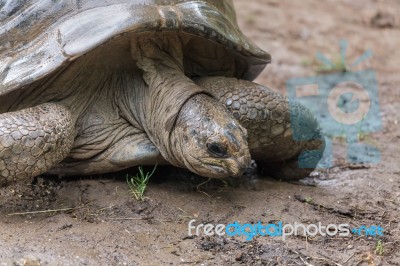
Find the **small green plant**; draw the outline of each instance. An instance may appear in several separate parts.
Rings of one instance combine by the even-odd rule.
[[[147,184],[150,178],[154,173],[157,167],[157,165],[153,168],[152,172],[146,172],[146,174],[141,166],[137,169],[139,169],[139,173],[135,176],[133,176],[127,175],[127,182],[131,193],[134,198],[139,201],[144,201],[145,197],[144,196],[145,189],[146,191]]]
[[[375,254],[377,254],[381,256],[383,255],[384,251],[384,246],[381,240],[378,240],[375,248]]]

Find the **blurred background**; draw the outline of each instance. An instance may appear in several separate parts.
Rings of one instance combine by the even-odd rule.
[[[394,88],[393,84],[400,84],[400,62],[400,2],[395,0],[328,0],[324,1],[312,0],[297,1],[293,0],[233,0],[238,16],[239,24],[243,32],[261,48],[271,53],[273,61],[267,68],[257,81],[261,83],[268,84],[276,89],[284,90],[285,81],[290,78],[315,75],[319,67],[315,57],[317,52],[321,52],[327,55],[334,61],[339,54],[339,41],[343,39],[347,40],[349,44],[347,58],[349,65],[370,48],[373,52],[373,57],[353,70],[372,68],[378,72],[379,80],[382,87],[381,91],[391,90],[393,94],[399,97],[399,90]],[[394,97],[383,97],[383,101],[394,102]],[[387,87],[391,83],[391,88]]]

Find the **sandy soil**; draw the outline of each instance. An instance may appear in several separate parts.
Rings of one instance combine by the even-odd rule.
[[[234,0],[242,29],[258,45],[272,54],[273,62],[262,74],[257,81],[285,93],[285,83],[288,78],[312,76],[316,74],[315,54],[319,51],[331,55],[339,52],[339,39],[347,39],[349,43],[347,58],[352,61],[370,48],[375,55],[354,70],[372,68],[377,72],[383,129],[369,137],[380,149],[383,157],[379,165],[351,165],[344,160],[345,142],[338,140],[335,146],[335,166],[326,170],[320,170],[305,182],[287,183],[265,178],[245,177],[241,182],[209,183],[186,172],[170,169],[157,171],[157,175],[149,185],[145,202],[135,201],[129,194],[124,174],[63,180],[42,177],[26,183],[0,189],[0,265],[215,265],[400,265],[400,132],[398,124],[400,120],[400,67],[398,63],[400,40],[399,1],[393,0]],[[285,240],[275,237],[258,237],[248,242],[241,237],[187,237],[187,223],[195,218],[197,223],[228,223],[236,221],[254,223],[260,220],[265,223],[281,221],[285,223],[347,223],[352,226],[379,225],[385,229],[382,237],[351,236],[315,237],[292,236]],[[28,214],[45,210],[58,211]],[[377,252],[378,243],[382,244],[381,252]]]

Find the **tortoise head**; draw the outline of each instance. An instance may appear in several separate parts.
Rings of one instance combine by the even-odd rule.
[[[230,176],[240,176],[249,165],[251,160],[247,140],[247,131],[237,122],[229,111],[217,101],[205,94],[197,94],[189,99],[182,108],[177,119],[174,130],[171,135],[171,141],[177,149],[181,162],[191,171],[202,176],[214,178],[222,178]]]

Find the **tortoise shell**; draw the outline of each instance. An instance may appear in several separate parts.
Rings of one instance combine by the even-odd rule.
[[[188,76],[219,75],[232,76],[243,79],[252,80],[258,75],[271,60],[270,55],[259,48],[248,40],[238,28],[234,7],[231,0],[204,0],[200,1],[186,0],[27,0],[18,1],[11,0],[2,0],[0,4],[0,95],[3,96],[21,88],[26,88],[30,84],[54,73],[94,49],[114,39],[131,33],[164,31],[177,32],[205,39],[201,45],[194,45],[189,41],[185,46],[185,71]]]

